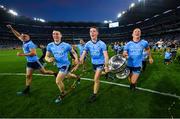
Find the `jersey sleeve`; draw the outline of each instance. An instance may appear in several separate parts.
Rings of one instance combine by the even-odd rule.
[[[107,51],[107,47],[105,43],[103,41],[101,45],[102,46],[102,50],[105,51]]]
[[[124,53],[126,51],[127,53],[128,49],[128,44],[126,44],[123,48]]]
[[[51,45],[49,44],[48,44],[46,49],[47,51],[52,53],[51,49]]]
[[[36,49],[36,45],[33,43],[29,43],[28,47],[30,48],[28,49]]]
[[[71,52],[72,48],[73,47],[69,44],[67,44],[66,47],[67,47],[67,51]]]
[[[148,48],[149,47],[148,42],[144,40],[143,43],[144,48]]]
[[[89,48],[89,43],[86,43],[83,49],[83,51],[84,51],[88,52]]]

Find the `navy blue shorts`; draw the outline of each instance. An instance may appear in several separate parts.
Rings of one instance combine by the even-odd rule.
[[[43,68],[43,66],[39,61],[39,60],[35,62],[27,62],[27,68],[35,69],[39,69]]]
[[[172,60],[170,59],[164,59],[164,62],[170,62]]]
[[[71,67],[71,65],[67,65],[69,66],[63,66],[57,69],[59,69],[59,72],[66,74],[70,71]]]
[[[104,64],[93,64],[93,67],[94,71],[99,70],[103,70],[104,66]]]
[[[128,67],[130,66],[126,67],[130,70],[130,73],[136,74],[140,74],[141,70],[141,67]]]

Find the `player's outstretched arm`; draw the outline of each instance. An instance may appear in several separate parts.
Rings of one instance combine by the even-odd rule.
[[[13,33],[18,39],[22,41],[21,36],[20,38],[21,34],[17,31],[10,25],[6,25]]]

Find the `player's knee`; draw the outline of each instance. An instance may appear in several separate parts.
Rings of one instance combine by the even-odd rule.
[[[62,80],[58,79],[56,79],[56,84],[58,85],[62,83]]]
[[[133,78],[131,81],[132,84],[136,84],[137,80],[138,79]]]
[[[94,82],[94,83],[99,84],[100,82],[100,80],[96,79]]]

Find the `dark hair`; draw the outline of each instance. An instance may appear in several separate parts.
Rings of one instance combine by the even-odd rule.
[[[58,32],[62,35],[61,31],[59,30],[54,29],[52,32],[55,32],[53,31]]]
[[[90,27],[90,29],[93,28],[97,30],[99,33],[99,28],[95,26],[91,26],[93,27]]]

